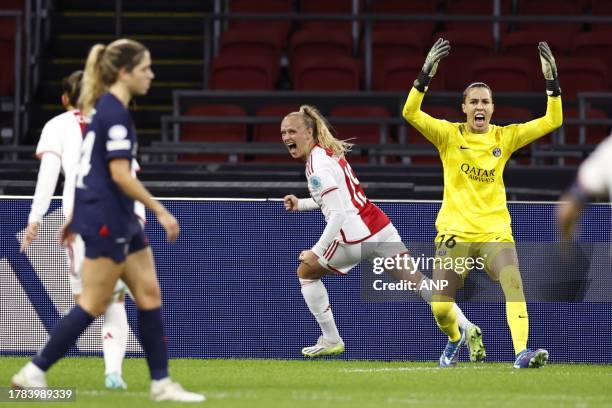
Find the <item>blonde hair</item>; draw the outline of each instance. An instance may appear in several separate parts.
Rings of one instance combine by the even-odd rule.
[[[89,115],[95,104],[97,99],[112,85],[117,81],[119,71],[124,67],[129,73],[141,61],[147,49],[144,45],[136,41],[128,39],[119,39],[106,46],[102,44],[97,44],[92,47],[88,55],[82,80],[81,93],[78,100],[78,107],[84,115]]]
[[[298,112],[293,112],[287,115],[287,117],[298,116],[300,117],[307,128],[312,130],[313,136],[322,148],[332,150],[334,155],[343,156],[351,150],[353,146],[353,144],[343,140],[336,139],[331,132],[329,124],[316,107],[309,105],[302,105]]]

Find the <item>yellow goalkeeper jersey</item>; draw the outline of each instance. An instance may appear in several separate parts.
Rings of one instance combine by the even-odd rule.
[[[454,123],[434,118],[419,109],[425,94],[412,87],[403,110],[403,117],[438,149],[444,170],[444,187],[443,202],[436,221],[436,227],[439,233],[488,233],[495,232],[511,234],[510,216],[507,208],[503,172],[505,165],[513,152],[560,127],[562,123],[562,110],[561,97],[548,97],[546,116],[524,123],[505,126],[489,125],[489,131],[485,134],[477,134],[469,132],[467,123]]]

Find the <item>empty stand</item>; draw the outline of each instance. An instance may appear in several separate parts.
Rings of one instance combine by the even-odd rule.
[[[376,0],[372,2],[371,12],[378,14],[400,15],[423,14],[434,14],[436,11],[436,1],[430,0],[419,0],[415,1],[405,0]],[[411,22],[391,21],[380,21],[372,23],[374,31],[383,30],[391,30],[399,36],[407,36],[404,32],[409,33],[421,33],[421,35],[428,36],[432,33],[435,26],[435,21],[415,21]]]
[[[235,13],[253,13],[258,14],[285,13],[291,13],[293,10],[292,0],[231,0],[229,6],[229,11]],[[259,20],[257,21],[235,20],[229,22],[229,27],[239,27],[253,31],[269,31],[275,34],[285,47],[287,43],[287,39],[291,23],[289,20],[285,21],[280,20],[266,21]]]
[[[604,60],[598,58],[588,57],[561,57],[556,59],[562,93],[565,100],[571,100],[576,99],[578,92],[582,91],[601,92],[605,92],[609,90],[609,84],[608,67]]]
[[[352,13],[352,0],[300,0],[300,13],[307,13],[342,14],[348,14]],[[342,31],[350,34],[352,29],[352,22],[347,20],[327,21],[310,21],[301,21],[301,27],[305,29],[307,28],[323,30],[325,31],[336,30]]]
[[[217,56],[211,65],[211,71],[209,79],[209,88],[215,90],[269,90],[273,89],[278,78],[279,66],[278,60],[268,58],[264,56],[252,55],[227,54]]]
[[[579,5],[572,1],[548,0],[523,0],[518,4],[517,15],[542,16],[558,15],[563,16],[573,16],[580,15],[582,12]],[[520,31],[532,30],[541,31],[544,26],[546,30],[558,32],[563,32],[576,33],[580,31],[582,27],[582,23],[540,22],[525,22],[520,24]]]
[[[321,57],[352,56],[353,51],[353,40],[351,35],[344,31],[338,31],[336,30],[328,31],[317,29],[304,29],[294,33],[290,41],[289,48],[289,56],[291,66],[295,66],[302,61],[307,60],[313,57]]]
[[[470,82],[478,81],[485,83],[490,86],[493,92],[500,91],[515,92],[532,90],[532,83],[529,66],[529,61],[518,57],[489,57],[479,59],[475,61],[471,68]]]
[[[272,60],[280,61],[281,49],[283,45],[281,39],[273,32],[262,30],[258,30],[254,31],[249,29],[235,28],[224,31],[221,36],[219,46],[219,54],[223,55],[230,54],[244,56],[251,56],[253,55],[262,56]]]
[[[373,72],[373,87],[376,90],[389,91],[409,91],[414,81],[421,70],[423,65],[424,57],[420,56],[398,56],[388,58],[381,63],[376,63]],[[444,70],[440,69],[430,83],[430,90],[437,91],[441,91],[446,89],[445,76]]]
[[[345,124],[338,124],[333,126],[337,137],[341,139],[355,138],[351,143],[362,144],[368,144],[387,143],[391,140],[385,139],[381,139],[381,126],[374,124],[361,124],[357,125]],[[330,118],[339,117],[368,118],[388,118],[391,116],[386,108],[377,106],[339,106],[332,109],[330,113]]]
[[[314,57],[297,63],[293,70],[294,72],[294,90],[318,90],[325,91],[358,90],[360,83],[360,72],[359,63],[354,59],[350,57],[340,56],[334,57]]]

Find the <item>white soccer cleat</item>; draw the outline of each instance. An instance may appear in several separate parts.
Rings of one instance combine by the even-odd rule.
[[[44,372],[37,367],[31,362],[30,362],[25,366],[17,373],[13,376],[11,382],[11,386],[13,389],[36,388],[47,388],[47,384]]]
[[[342,341],[334,343],[327,340],[322,336],[320,336],[316,344],[312,346],[302,348],[302,354],[306,357],[313,358],[327,356],[336,355],[340,354],[345,351],[345,346]]]
[[[151,381],[150,399],[154,401],[165,401],[188,402],[201,402],[205,401],[205,396],[202,394],[190,392],[183,389],[181,385],[173,381],[168,377],[158,381]]]

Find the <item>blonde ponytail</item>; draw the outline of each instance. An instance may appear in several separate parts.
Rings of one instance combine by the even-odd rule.
[[[353,144],[343,140],[336,139],[331,132],[329,123],[327,121],[315,107],[310,105],[302,105],[298,113],[301,114],[302,117],[306,126],[312,129],[314,137],[322,148],[331,150],[334,154],[341,157],[347,154],[352,148]]]
[[[81,92],[78,101],[78,107],[84,116],[88,116],[91,112],[98,98],[105,92],[106,88],[102,81],[101,68],[101,61],[107,46],[100,44],[95,44],[90,51],[86,63],[82,81]]]

